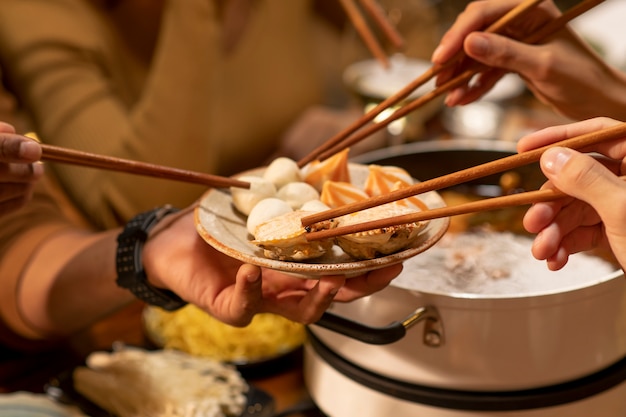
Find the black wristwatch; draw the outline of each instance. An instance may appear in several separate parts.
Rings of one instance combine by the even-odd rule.
[[[131,219],[117,239],[118,245],[116,255],[117,285],[130,291],[139,299],[151,305],[157,306],[169,311],[178,309],[188,304],[172,291],[156,288],[148,282],[142,263],[142,251],[150,230],[163,218],[167,215],[179,210],[170,206],[165,206],[142,213]]]

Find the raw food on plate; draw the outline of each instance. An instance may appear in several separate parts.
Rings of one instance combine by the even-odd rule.
[[[75,369],[73,376],[75,390],[100,407],[118,417],[228,417],[241,415],[247,402],[246,393],[249,388],[245,381],[234,367],[208,358],[200,358],[176,350],[162,350],[150,351],[138,348],[123,346],[111,352],[95,352],[88,357],[86,365]]]
[[[367,260],[399,252],[414,243],[428,222],[417,222],[345,236],[314,241],[310,241],[305,237],[308,232],[328,229],[343,225],[351,225],[378,219],[410,214],[426,209],[426,205],[416,196],[315,224],[304,229],[301,219],[312,214],[370,198],[412,185],[414,181],[406,170],[393,166],[369,165],[367,178],[363,184],[355,184],[351,179],[348,161],[348,148],[323,161],[314,161],[300,169],[295,161],[282,157],[275,160],[266,168],[262,176],[244,175],[238,178],[252,183],[251,189],[231,188],[233,206],[247,218],[246,228],[252,237],[249,241],[263,250],[263,256],[269,259],[301,262],[318,259],[338,248],[356,260]]]

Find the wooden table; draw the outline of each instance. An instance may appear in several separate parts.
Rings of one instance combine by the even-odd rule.
[[[46,382],[58,375],[60,371],[69,369],[81,363],[88,354],[94,351],[110,349],[114,342],[122,342],[135,346],[147,346],[148,342],[144,335],[141,317],[143,304],[137,302],[114,315],[96,324],[86,331],[72,339],[68,346],[37,358],[38,366],[29,366],[25,363],[16,365],[22,366],[26,369],[18,379],[4,385],[0,384],[0,392],[9,392],[21,390],[36,392],[43,392]],[[308,398],[303,379],[301,363],[296,360],[289,366],[269,375],[257,375],[247,381],[271,395],[275,398],[277,412],[282,411]],[[303,416],[306,414],[289,414],[293,417]]]

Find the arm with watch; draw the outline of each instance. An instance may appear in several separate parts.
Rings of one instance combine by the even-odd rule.
[[[240,262],[217,251],[203,241],[195,229],[192,206],[179,211],[171,207],[160,207],[135,216],[124,228],[104,231],[91,230],[63,220],[39,197],[18,213],[0,218],[0,279],[3,287],[0,291],[0,323],[25,340],[47,340],[70,335],[111,314],[138,298],[150,304],[172,310],[189,303],[195,304],[225,323],[237,326],[247,325],[256,313],[269,312],[282,315],[292,320],[307,323],[315,322],[333,301],[349,301],[382,289],[400,272],[401,266],[397,265],[346,280],[344,276],[331,276],[316,280],[305,280]],[[30,217],[29,225],[11,230],[12,220]]]

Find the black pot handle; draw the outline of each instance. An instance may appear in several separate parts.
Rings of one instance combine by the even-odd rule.
[[[371,327],[328,312],[324,313],[316,325],[366,343],[370,344],[381,345],[393,343],[403,338],[409,328],[421,321],[424,321],[424,342],[427,346],[434,347],[441,346],[444,342],[443,324],[435,307],[429,306],[419,308],[414,311],[402,321],[395,321],[386,326],[378,327]]]

